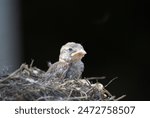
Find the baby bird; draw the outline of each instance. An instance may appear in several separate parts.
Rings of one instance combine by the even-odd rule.
[[[60,51],[59,60],[59,61],[51,65],[46,73],[50,74],[51,76],[51,77],[63,79],[79,79],[81,77],[82,73],[84,70],[84,64],[81,60],[84,56],[86,53],[86,52],[81,44],[73,42],[69,42],[67,43],[61,47]]]

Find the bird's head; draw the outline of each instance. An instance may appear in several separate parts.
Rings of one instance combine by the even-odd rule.
[[[59,61],[66,62],[70,62],[68,63],[73,62],[74,62],[78,61],[82,59],[86,53],[86,52],[81,44],[73,42],[69,42],[67,43],[61,47],[59,59]]]

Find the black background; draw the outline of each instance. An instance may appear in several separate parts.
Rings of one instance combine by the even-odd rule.
[[[106,76],[106,79],[99,82],[105,84],[115,77],[118,77],[118,79],[108,86],[108,89],[113,95],[120,96],[125,93],[128,96],[123,100],[150,100],[148,89],[150,84],[147,84],[149,79],[149,67],[150,63],[149,52],[150,47],[148,41],[150,37],[150,29],[149,6],[148,2],[144,0],[143,1],[123,0],[102,0],[104,1],[96,0],[89,1],[73,0],[29,0],[23,0],[21,3],[21,15],[23,46],[24,62],[30,63],[33,58],[35,61],[34,65],[44,70],[48,69],[47,64],[48,61],[54,62],[58,60],[59,50],[62,45],[70,41],[81,43],[84,47],[87,53],[83,60],[85,64],[85,70],[83,75],[84,77],[101,76]]]

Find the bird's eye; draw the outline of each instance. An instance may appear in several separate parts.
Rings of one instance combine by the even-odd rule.
[[[74,49],[70,48],[67,50],[71,51]]]

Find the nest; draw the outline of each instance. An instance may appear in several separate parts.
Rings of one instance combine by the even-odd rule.
[[[110,93],[102,84],[98,82],[94,84],[92,84],[89,80],[90,78],[81,79],[73,80],[61,80],[58,78],[49,78],[45,76],[45,72],[35,67],[32,67],[32,65],[22,64],[19,69],[5,77],[1,77],[0,82],[0,100],[3,101],[114,101],[119,100],[125,97],[125,95],[122,96],[117,98]]]

